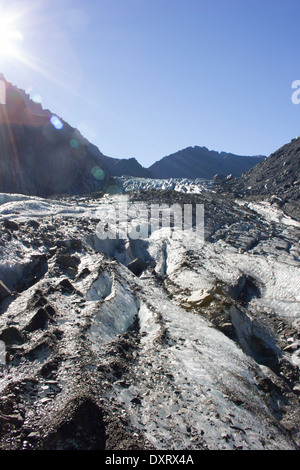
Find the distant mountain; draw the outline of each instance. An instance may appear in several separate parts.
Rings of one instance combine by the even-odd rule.
[[[279,198],[278,203],[292,216],[300,219],[300,138],[298,137],[280,148],[263,161],[239,178],[225,183],[225,188],[232,190],[243,196],[274,196]]]
[[[211,179],[217,174],[227,175],[231,174],[236,177],[247,171],[251,168],[265,159],[265,156],[239,156],[230,153],[211,151],[204,147],[195,146],[184,149],[165,157],[152,165],[149,168],[154,178],[187,178],[191,179],[200,178]]]

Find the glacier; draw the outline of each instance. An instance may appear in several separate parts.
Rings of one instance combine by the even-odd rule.
[[[6,363],[0,366],[0,449],[93,449],[126,450],[130,449],[189,450],[294,450],[299,448],[300,340],[300,273],[299,222],[287,216],[276,205],[217,194],[211,182],[182,180],[151,180],[125,177],[116,179],[118,189],[111,194],[64,197],[53,199],[4,194],[0,194],[0,279],[10,292],[1,298],[0,339],[6,346]],[[140,202],[150,209],[151,204],[202,204],[204,208],[204,241],[192,228],[179,234],[171,228],[163,227],[135,240],[128,237],[101,240],[97,235],[97,226],[121,227],[124,221],[115,219],[117,206]],[[130,221],[130,227],[147,225],[149,221],[147,211]]]

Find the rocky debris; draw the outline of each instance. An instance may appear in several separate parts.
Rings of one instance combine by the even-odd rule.
[[[61,266],[65,268],[71,268],[77,271],[78,266],[80,262],[80,260],[78,257],[69,255],[60,255],[62,256],[58,256],[56,262]]]
[[[296,138],[273,153],[263,161],[238,178],[226,182],[219,188],[220,192],[225,191],[233,192],[240,197],[246,197],[265,198],[282,209],[289,215],[294,218],[300,220],[299,200],[300,196],[300,176],[299,159],[300,139]]]
[[[47,304],[47,300],[44,296],[42,291],[40,289],[36,289],[33,294],[29,299],[27,302],[27,307],[29,311],[31,311],[39,307],[42,307],[46,305]]]
[[[63,294],[68,293],[66,294],[71,294],[76,292],[76,290],[72,284],[69,280],[70,279],[64,278],[66,279],[62,279],[59,283],[58,286],[60,290]]]
[[[35,220],[29,220],[28,223],[29,226],[35,229],[38,229],[39,227],[39,223]]]
[[[42,448],[49,450],[104,450],[106,447],[106,435],[104,417],[103,411],[92,398],[83,396],[70,401],[59,414],[55,417],[55,421],[51,423],[52,430],[47,430],[46,434],[43,438]],[[35,433],[35,440],[40,441],[40,436]]]
[[[15,283],[15,287],[16,291],[20,293],[24,291],[39,281],[46,273],[48,269],[48,265],[47,258],[45,254],[35,254],[37,255],[32,255],[30,261],[26,264],[22,270],[22,275],[19,280]]]
[[[14,231],[19,229],[19,227],[17,223],[8,219],[5,219],[3,223],[3,225],[6,229]]]
[[[12,201],[2,210],[12,210],[19,226],[17,239],[1,239],[0,275],[18,287],[17,294],[1,302],[0,340],[4,341],[9,358],[6,365],[0,367],[0,449],[88,449],[92,450],[181,449],[299,449],[299,413],[299,303],[297,296],[299,252],[299,231],[293,221],[282,218],[279,206],[271,220],[246,201],[240,204],[230,194],[222,198],[212,191],[196,194],[162,190],[128,194],[132,201],[140,200],[148,204],[155,203],[205,204],[205,244],[190,234],[179,239],[169,233],[156,231],[145,240],[128,241],[122,244],[108,239],[105,253],[100,242],[96,243],[97,210],[103,201],[89,198],[64,198],[57,200]],[[112,209],[121,196],[109,196],[108,201]]]
[[[81,250],[83,246],[82,244],[82,240],[78,239],[74,239],[70,238],[71,239],[59,240],[56,245],[59,248],[63,247],[73,251],[79,251]],[[77,261],[78,260],[74,261],[77,262]]]

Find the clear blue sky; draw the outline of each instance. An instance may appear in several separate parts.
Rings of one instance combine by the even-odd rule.
[[[292,103],[292,82],[300,79],[300,4],[299,0],[38,0],[0,1],[0,20],[10,12],[15,14],[10,26],[23,36],[14,38],[17,51],[0,58],[0,69],[9,81],[30,92],[31,96],[40,96],[43,105],[76,127],[106,155],[123,158],[135,157],[144,166],[180,149],[196,145],[243,155],[263,154],[268,155],[300,133],[300,106]]]

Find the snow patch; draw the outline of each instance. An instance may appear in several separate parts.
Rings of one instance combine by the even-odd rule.
[[[246,204],[248,207],[264,217],[271,222],[281,223],[289,226],[300,227],[300,222],[299,222],[284,214],[283,211],[278,208],[276,208],[266,201],[263,201],[255,203],[248,203]]]

